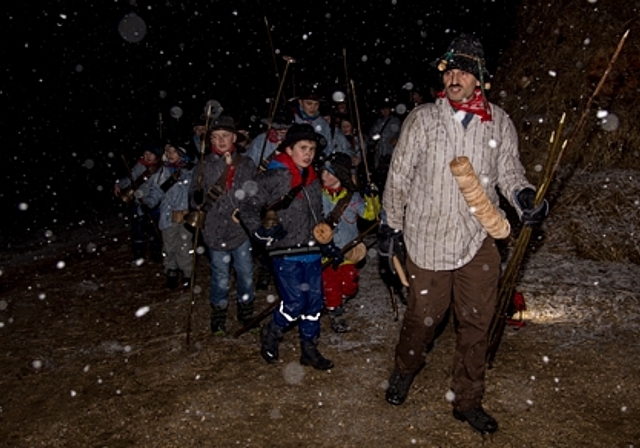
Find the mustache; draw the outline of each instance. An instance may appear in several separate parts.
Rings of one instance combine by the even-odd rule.
[[[449,88],[461,88],[462,86],[458,84],[452,84],[447,87]]]

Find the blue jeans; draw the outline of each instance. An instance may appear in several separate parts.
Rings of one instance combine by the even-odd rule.
[[[251,303],[254,299],[253,274],[253,263],[250,240],[248,240],[236,248],[228,251],[221,251],[210,249],[211,284],[210,291],[210,302],[212,307],[220,309],[228,307],[228,296],[230,276],[230,269],[232,261],[236,274],[237,296],[238,303]]]

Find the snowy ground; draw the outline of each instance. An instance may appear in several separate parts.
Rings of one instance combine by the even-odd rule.
[[[185,328],[191,296],[188,292],[167,292],[160,264],[131,265],[126,229],[115,220],[98,227],[76,228],[3,253],[0,259],[0,445],[13,447],[170,446],[318,446],[373,447],[384,446],[473,447],[486,445],[528,447],[553,446],[623,447],[640,446],[639,321],[640,266],[629,263],[589,261],[563,250],[557,239],[530,252],[517,287],[525,296],[527,326],[517,331],[508,329],[487,380],[485,407],[499,420],[500,431],[486,439],[452,418],[450,404],[446,401],[454,339],[452,324],[448,325],[427,358],[427,366],[415,380],[407,403],[396,408],[383,400],[400,323],[394,319],[388,293],[378,274],[376,249],[371,249],[362,270],[360,294],[346,306],[352,332],[335,335],[324,320],[320,350],[337,365],[329,373],[300,366],[296,331],[285,334],[279,364],[269,366],[260,358],[258,336],[254,331],[238,337],[213,337],[208,329],[208,269],[205,257],[199,259],[190,346],[186,344]],[[258,295],[258,310],[266,306],[274,291]],[[239,328],[237,321],[229,320],[231,333]]]

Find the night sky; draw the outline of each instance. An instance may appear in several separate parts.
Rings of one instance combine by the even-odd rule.
[[[409,82],[422,87],[434,82],[428,63],[442,54],[453,37],[462,32],[476,34],[484,43],[489,70],[494,72],[501,53],[507,48],[514,32],[517,2],[507,0],[441,1],[414,1],[392,0],[364,2],[344,1],[169,1],[163,2],[62,0],[37,2],[13,2],[4,6],[2,20],[4,81],[0,88],[3,118],[0,136],[8,167],[0,193],[0,205],[9,219],[1,219],[0,248],[25,239],[44,240],[44,230],[95,224],[106,215],[125,211],[112,192],[113,180],[126,174],[121,154],[132,164],[142,142],[156,137],[158,116],[161,112],[166,127],[185,127],[193,115],[200,114],[207,100],[214,99],[255,135],[261,118],[268,116],[268,98],[275,97],[279,84],[265,20],[269,23],[270,34],[280,75],[285,67],[284,54],[298,59],[289,68],[283,90],[288,99],[303,85],[319,82],[329,98],[336,90],[346,91],[343,48],[346,52],[349,77],[354,80],[365,133],[375,117],[375,102],[387,96],[397,105],[409,100],[409,92],[402,87]],[[145,23],[147,33],[134,35],[121,28],[123,17],[133,13]],[[170,117],[170,109],[177,105],[185,112],[180,121]]]

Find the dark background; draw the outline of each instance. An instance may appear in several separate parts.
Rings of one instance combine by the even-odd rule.
[[[275,97],[279,84],[269,39],[270,34],[280,75],[286,67],[282,55],[294,56],[298,63],[290,65],[284,85],[284,95],[290,99],[302,85],[319,82],[329,99],[335,90],[346,91],[344,48],[349,77],[354,80],[364,132],[376,117],[375,103],[386,96],[397,105],[409,102],[409,91],[402,88],[408,81],[425,89],[435,82],[428,63],[441,55],[453,37],[463,32],[476,34],[484,43],[489,70],[493,72],[514,34],[514,18],[519,3],[507,0],[443,1],[354,1],[302,2],[257,0],[180,2],[62,0],[5,4],[1,30],[3,35],[2,68],[5,74],[0,93],[2,116],[0,140],[6,167],[0,197],[3,214],[0,243],[3,248],[45,240],[45,231],[103,224],[105,217],[124,212],[122,203],[111,194],[115,178],[126,176],[122,155],[133,164],[141,143],[157,136],[158,113],[162,114],[165,128],[186,126],[193,115],[200,114],[207,100],[214,99],[255,136],[260,130],[260,119],[268,116],[270,98]],[[135,13],[146,23],[146,35],[137,43],[118,31],[120,22],[128,13]],[[169,110],[178,105],[185,111],[180,120],[171,119]]]

